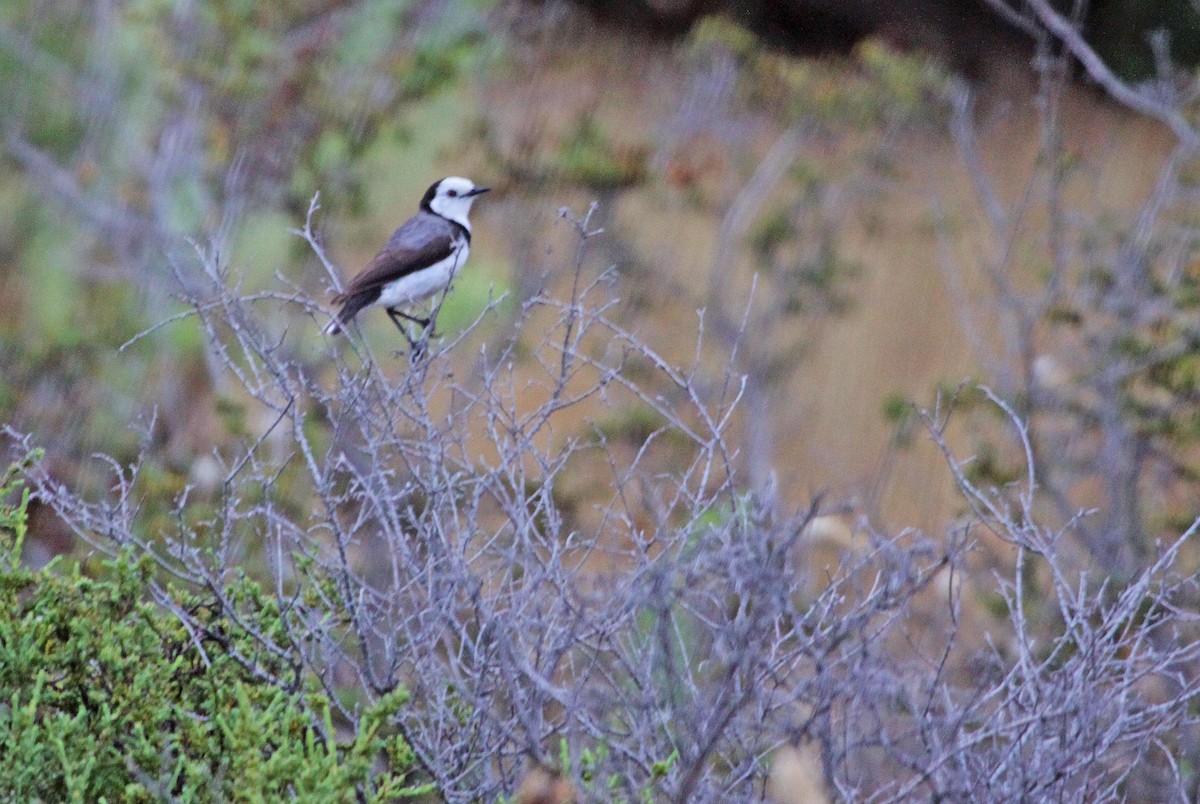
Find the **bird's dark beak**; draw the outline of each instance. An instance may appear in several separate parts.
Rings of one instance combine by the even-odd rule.
[[[469,196],[473,196],[488,192],[492,188],[488,187],[476,187],[470,191],[465,195]]]

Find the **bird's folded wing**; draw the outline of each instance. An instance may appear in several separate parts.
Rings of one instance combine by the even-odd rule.
[[[401,238],[394,235],[387,245],[350,282],[341,294],[334,299],[334,303],[340,303],[353,296],[381,288],[388,283],[441,261],[453,253],[456,243],[450,234],[428,238],[418,247],[405,246],[400,242]]]

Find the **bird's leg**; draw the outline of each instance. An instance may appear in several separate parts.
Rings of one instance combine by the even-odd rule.
[[[414,353],[421,351],[421,344],[410,336],[400,319],[403,318],[419,322],[411,316],[399,311],[394,308],[386,308],[386,311],[390,318],[409,344]]]
[[[431,319],[416,317],[393,308],[388,311],[407,320],[417,324],[424,328],[428,328]]]
[[[398,310],[394,310],[395,314],[420,326],[425,332],[422,336],[435,337],[436,335],[433,324],[435,320],[433,317],[429,317],[421,318]]]

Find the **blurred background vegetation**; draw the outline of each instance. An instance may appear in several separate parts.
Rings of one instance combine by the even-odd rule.
[[[777,471],[784,498],[798,503],[820,489],[860,506],[880,523],[940,526],[958,505],[935,452],[905,439],[904,400],[928,401],[939,386],[996,374],[960,334],[962,303],[947,291],[938,250],[966,255],[985,247],[978,200],[946,129],[951,83],[969,79],[978,97],[982,154],[1006,199],[1016,198],[1045,160],[1032,41],[983,5],[928,0],[903,8],[871,3],[580,2],[292,2],[263,7],[254,3],[72,2],[17,0],[0,10],[0,94],[5,97],[0,192],[0,419],[42,437],[62,478],[87,484],[86,456],[100,450],[128,460],[149,439],[167,496],[204,479],[212,452],[263,428],[250,407],[225,387],[195,323],[177,322],[122,350],[130,338],[183,309],[174,299],[193,285],[194,247],[215,249],[245,291],[326,297],[330,283],[294,230],[319,191],[318,227],[345,277],[413,210],[423,188],[444,174],[464,174],[499,188],[477,211],[476,251],[441,320],[453,330],[503,293],[518,301],[555,284],[567,263],[556,210],[597,200],[607,235],[594,260],[618,268],[625,316],[658,348],[689,356],[699,308],[704,307],[716,352],[730,350],[745,309],[751,311],[740,365],[751,377],[750,416],[771,423],[744,456],[756,480]],[[1071,87],[1059,121],[1082,212],[1093,219],[1125,215],[1142,199],[1170,144],[1169,136],[1078,83]],[[1131,82],[1153,73],[1155,42],[1166,43],[1177,68],[1193,69],[1200,41],[1195,9],[1183,0],[1114,0],[1090,4],[1083,27],[1100,52]],[[277,314],[286,347],[320,363],[319,321],[280,300]],[[967,256],[954,271],[966,288],[978,288],[978,259]],[[368,337],[387,339],[389,323],[367,319]],[[48,520],[40,539],[55,540]]]
[[[445,334],[459,332],[499,296],[508,299],[471,337],[480,343],[504,331],[520,301],[571,282],[573,232],[558,211],[598,203],[588,271],[616,270],[611,289],[623,324],[680,364],[694,360],[701,317],[713,366],[731,355],[747,378],[741,460],[751,489],[773,486],[785,506],[800,507],[816,494],[880,527],[943,531],[964,509],[938,448],[915,435],[913,407],[969,379],[987,382],[1035,427],[1034,456],[1045,463],[1046,509],[1065,523],[1082,506],[1101,510],[1085,561],[1118,578],[1150,562],[1156,538],[1178,532],[1195,516],[1200,466],[1200,386],[1195,152],[1176,160],[1168,194],[1161,180],[1177,140],[1168,129],[1118,106],[1071,68],[1056,83],[1034,65],[1062,49],[1032,38],[981,3],[688,0],[457,0],[122,1],[8,0],[0,13],[0,421],[36,438],[55,477],[74,488],[103,488],[99,451],[125,463],[145,455],[144,526],[153,533],[185,492],[201,501],[221,479],[220,462],[270,430],[271,419],[228,379],[194,318],[172,320],[199,289],[197,249],[215,255],[243,293],[260,293],[281,347],[317,371],[328,361],[323,316],[294,298],[329,299],[331,280],[296,231],[319,192],[318,235],[345,278],[360,268],[436,179],[455,173],[496,188],[476,208],[472,258],[438,320]],[[1189,0],[1097,0],[1088,6],[1060,3],[1123,80],[1193,87],[1200,53],[1200,18]],[[1020,478],[1024,459],[995,417],[973,409],[969,393],[949,439],[977,456],[972,478],[992,484]],[[659,424],[648,410],[579,409],[576,424],[637,447]],[[36,565],[75,547],[70,533],[33,499],[26,558]],[[1113,302],[1126,263],[1150,266],[1137,306],[1126,309]],[[556,490],[563,510],[585,512],[598,484],[584,475]],[[381,345],[397,339],[383,315],[363,317],[364,336]],[[1147,197],[1167,210],[1144,227]],[[991,200],[1017,211],[1015,224],[988,206]],[[1005,560],[998,545],[979,565]],[[954,135],[965,114],[971,135]]]

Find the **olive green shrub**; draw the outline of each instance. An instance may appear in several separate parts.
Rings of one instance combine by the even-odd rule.
[[[0,512],[0,801],[277,800],[284,797],[324,801],[385,801],[422,792],[405,784],[414,759],[404,738],[386,731],[383,724],[408,698],[403,687],[379,698],[359,720],[356,730],[338,731],[327,696],[310,685],[290,657],[256,650],[253,634],[277,629],[280,613],[251,580],[238,581],[239,599],[260,616],[253,624],[232,618],[204,594],[166,587],[170,600],[151,600],[149,562],[123,553],[85,574],[80,565],[57,561],[37,571],[20,564],[29,492],[17,487],[15,466],[4,482]],[[171,611],[189,611],[188,628]]]

